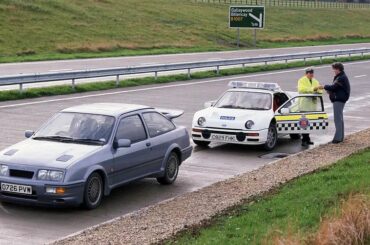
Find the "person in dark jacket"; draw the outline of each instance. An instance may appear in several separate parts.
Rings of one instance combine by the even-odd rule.
[[[345,104],[348,100],[350,96],[350,91],[351,91],[349,79],[348,78],[344,71],[344,67],[342,63],[333,63],[332,67],[335,74],[332,84],[323,86],[321,85],[316,87],[315,90],[316,91],[320,89],[324,89],[328,92],[330,100],[333,104],[334,115],[334,119],[336,130],[332,143],[336,144],[342,142],[344,139],[344,126],[343,111]]]

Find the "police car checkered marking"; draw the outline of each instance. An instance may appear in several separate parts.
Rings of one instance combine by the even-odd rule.
[[[285,123],[278,123],[277,126],[277,131],[279,132],[290,131],[297,130],[295,131],[314,130],[325,130],[327,126],[328,128],[329,122],[325,121],[322,121],[318,122],[310,122],[310,125],[306,128],[308,129],[302,129],[299,125],[298,123],[291,123],[293,122]]]

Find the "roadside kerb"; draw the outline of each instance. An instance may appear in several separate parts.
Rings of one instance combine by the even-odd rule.
[[[202,225],[213,217],[253,197],[264,194],[295,178],[333,164],[339,160],[370,146],[370,128],[348,136],[343,144],[327,144],[308,150],[304,151],[283,159],[275,161],[258,169],[211,185],[194,192],[188,193],[162,202],[87,229],[56,241],[52,244],[148,244],[157,243],[170,238],[184,230]]]

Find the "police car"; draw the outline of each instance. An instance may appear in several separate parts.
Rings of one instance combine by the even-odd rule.
[[[324,103],[321,95],[317,94],[309,94],[299,95],[282,91],[278,84],[274,83],[263,83],[239,81],[230,81],[228,90],[217,100],[204,103],[206,108],[195,113],[192,123],[192,138],[195,144],[203,147],[207,146],[212,142],[252,145],[263,145],[266,150],[271,150],[276,146],[279,136],[288,135],[293,139],[300,139],[300,134],[325,131],[328,126],[328,116],[324,109]]]

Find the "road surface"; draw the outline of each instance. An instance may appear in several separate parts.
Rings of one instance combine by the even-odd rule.
[[[274,160],[260,157],[266,153],[260,147],[221,145],[213,145],[208,149],[200,149],[196,147],[191,158],[182,165],[179,174],[178,180],[173,186],[161,186],[151,179],[142,180],[124,186],[113,191],[111,195],[104,199],[101,208],[91,211],[86,211],[78,209],[50,209],[20,206],[11,204],[0,204],[0,244],[39,244],[51,241],[116,217],[205,186],[260,167]],[[184,125],[190,129],[193,113],[203,107],[204,102],[217,98],[226,88],[228,82],[233,79],[264,82],[278,82],[284,90],[296,90],[296,80],[303,75],[303,69],[293,69],[289,70],[190,81],[167,84],[136,87],[106,91],[35,99],[0,103],[0,129],[2,137],[0,144],[0,150],[23,139],[25,129],[37,129],[42,122],[61,109],[79,104],[98,102],[113,102],[134,103],[150,105],[157,107],[181,109],[185,110],[185,114],[176,120],[177,124]],[[370,60],[352,63],[346,65],[346,70],[352,83],[352,97],[345,109],[346,125],[346,134],[370,127]],[[299,141],[292,141],[287,138],[282,138],[275,152],[292,154],[303,150]],[[322,83],[331,83],[332,74],[330,66],[316,67],[316,76]],[[333,122],[327,134],[311,136],[316,145],[330,141],[333,133]],[[332,107],[326,97],[326,107],[332,119]]]

